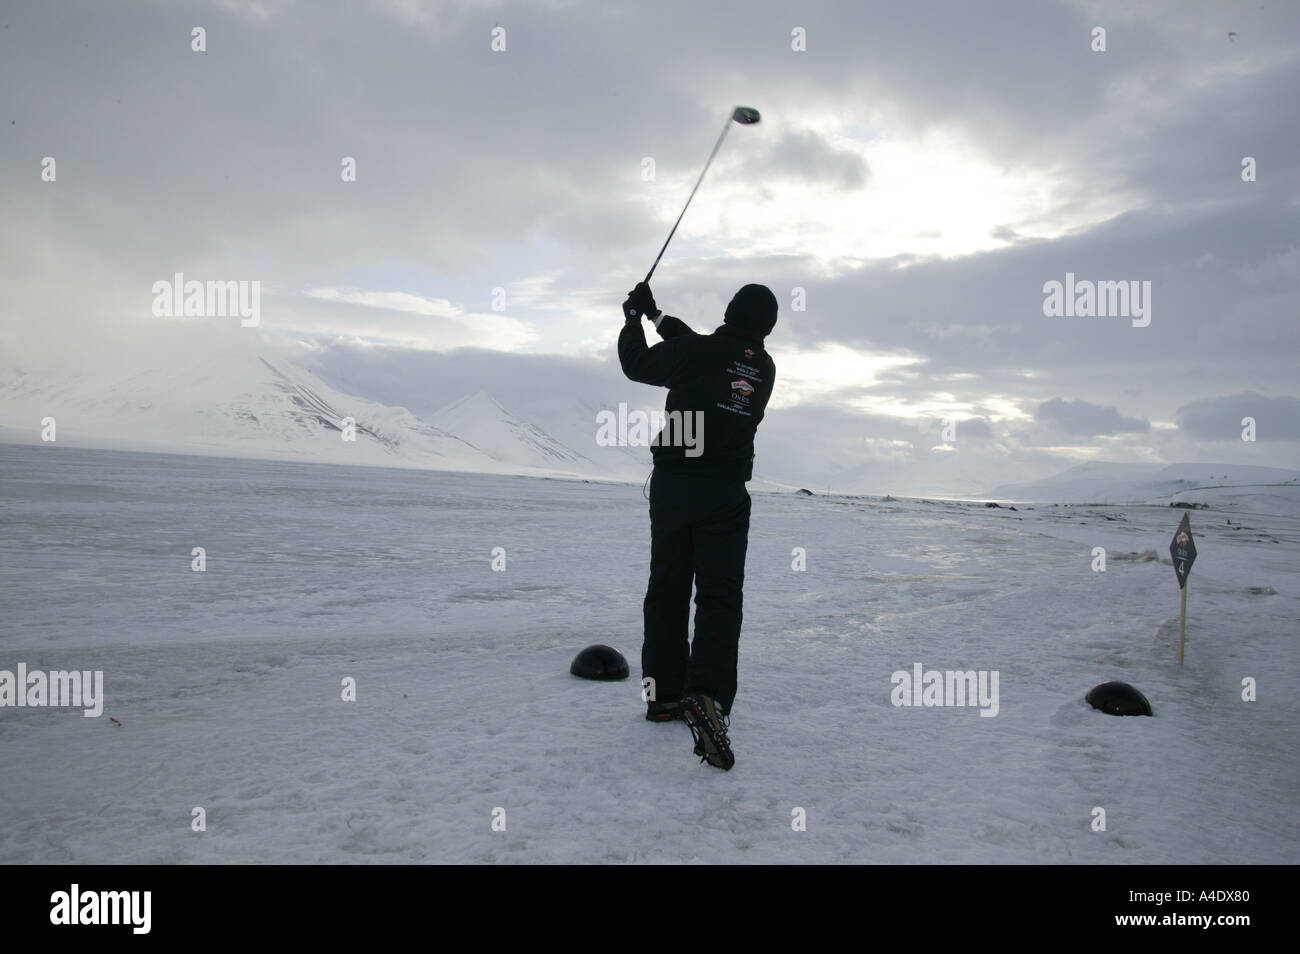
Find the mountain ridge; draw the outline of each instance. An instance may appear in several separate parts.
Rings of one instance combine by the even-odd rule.
[[[182,362],[140,370],[123,368],[88,376],[75,385],[63,380],[40,382],[16,368],[0,385],[0,436],[39,440],[42,420],[55,418],[57,439],[74,445],[118,448],[137,445],[151,450],[210,454],[216,449],[231,455],[384,466],[409,466],[461,471],[629,480],[631,476],[608,468],[508,410],[485,390],[469,393],[426,419],[399,405],[386,405],[334,388],[308,368],[260,352],[233,362],[208,362],[196,354]]]

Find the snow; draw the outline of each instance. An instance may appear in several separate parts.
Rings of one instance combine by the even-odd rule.
[[[1300,471],[1253,465],[1189,463],[1158,465],[1094,461],[1077,465],[1051,477],[1026,483],[1003,485],[982,495],[987,500],[1075,503],[1182,503],[1207,502],[1210,495],[1222,500],[1224,489],[1244,488],[1250,495],[1259,495],[1264,488],[1284,485],[1283,500],[1295,500],[1294,487],[1300,484]]]
[[[1235,489],[1190,516],[1200,555],[1190,578],[1187,665],[1177,667],[1178,592],[1167,548],[1182,511],[1162,506],[988,508],[976,503],[765,494],[755,489],[738,696],[732,726],[737,765],[729,774],[697,763],[684,725],[645,723],[636,676],[650,533],[640,485],[400,469],[0,444],[0,667],[103,669],[107,700],[101,719],[63,708],[0,708],[0,862],[879,862],[1220,863],[1300,861],[1293,817],[1300,770],[1296,708],[1300,489]],[[891,674],[919,662],[927,668],[998,671],[999,713],[986,719],[974,708],[893,707]],[[567,674],[572,655],[591,642],[609,642],[627,655],[635,676],[621,683],[588,683]],[[1111,678],[1132,682],[1151,700],[1156,718],[1108,717],[1082,702],[1087,689]],[[1112,555],[1103,574],[1090,569],[1094,546]],[[190,571],[194,546],[207,548],[207,572]],[[1244,677],[1258,680],[1258,702],[1241,701]],[[792,548],[806,548],[807,571],[791,571]],[[207,831],[190,831],[194,807],[206,809]],[[340,699],[345,677],[356,679],[357,702]],[[493,548],[505,548],[505,572],[491,570]],[[794,809],[807,811],[807,831],[791,830]],[[1106,809],[1106,831],[1091,830],[1094,808]],[[505,809],[506,831],[492,831],[493,809]],[[1153,550],[1158,560],[1116,557]]]
[[[518,419],[484,390],[452,403],[435,414],[430,422],[446,431],[470,435],[469,441],[493,460],[503,462],[522,462],[537,468],[562,467],[595,470],[595,465],[586,455],[567,446],[547,434],[541,429]],[[589,419],[591,428],[586,442],[592,441],[595,429],[595,418],[593,414]]]
[[[597,447],[597,410],[575,398],[564,401],[557,422],[565,432],[562,439],[510,412],[484,390],[464,397],[425,419],[406,408],[388,405],[337,389],[306,368],[280,355],[233,349],[215,356],[197,349],[165,364],[136,369],[128,363],[75,376],[25,374],[15,370],[0,377],[0,441],[39,444],[42,420],[54,418],[58,440],[67,446],[484,473],[642,481],[650,468],[649,448]],[[344,427],[350,422],[354,439],[344,439]]]

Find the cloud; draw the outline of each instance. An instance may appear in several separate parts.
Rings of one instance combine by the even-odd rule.
[[[865,158],[854,148],[833,145],[823,136],[809,130],[795,130],[786,132],[767,150],[763,159],[745,163],[745,172],[759,181],[767,174],[797,178],[836,190],[855,190],[863,188],[871,178],[871,169]]]
[[[1273,396],[1293,391],[1300,297],[1294,219],[1300,184],[1299,5],[1243,5],[1226,27],[1177,1],[1020,3],[999,12],[971,3],[800,6],[808,52],[791,51],[789,5],[755,0],[741,17],[721,6],[666,0],[649,19],[633,4],[582,2],[535,4],[377,0],[369,5],[223,0],[212,11],[206,55],[189,51],[192,12],[153,2],[83,5],[71,19],[50,4],[10,5],[0,85],[31,91],[4,107],[0,156],[0,362],[51,376],[113,362],[127,340],[139,360],[163,365],[219,333],[195,323],[160,327],[148,314],[151,282],[175,274],[263,282],[263,335],[326,343],[320,362],[362,391],[439,391],[446,401],[509,381],[512,408],[557,392],[627,394],[613,355],[621,301],[657,253],[729,108],[740,101],[763,110],[761,125],[732,131],[654,277],[659,306],[707,333],[736,287],[754,280],[770,285],[782,306],[769,346],[777,365],[777,392],[758,439],[761,461],[902,488],[1025,478],[1071,458],[1195,460],[1250,415],[1259,421],[1259,462],[1296,466],[1292,398],[1229,399],[1247,386]],[[1041,285],[1070,271],[1085,279],[1153,281],[1152,325],[1044,318]],[[673,56],[651,83],[628,82],[627,40]],[[961,419],[954,451],[932,452],[943,416]],[[1089,29],[1111,23],[1111,50],[1092,54]],[[508,51],[492,53],[489,32],[496,21],[509,30]],[[1242,154],[1258,158],[1259,181],[1240,181]],[[58,182],[40,180],[42,157],[58,158]],[[912,442],[909,458],[865,439]],[[357,182],[340,180],[342,157],[357,159]],[[643,157],[656,157],[658,181],[641,179]],[[506,311],[494,312],[494,288],[507,290]]]
[[[291,308],[279,312],[272,323],[279,331],[294,330],[316,334],[332,332],[342,335],[363,325],[369,338],[388,343],[400,343],[412,347],[446,350],[474,347],[511,351],[522,350],[535,341],[538,335],[529,323],[500,313],[469,312],[445,299],[435,299],[400,291],[370,291],[350,288],[322,287],[307,290],[306,298],[323,302],[336,307],[322,309],[312,308],[299,313]],[[356,315],[357,310],[372,310],[382,314],[370,321]]]
[[[981,439],[992,439],[995,435],[987,420],[980,418],[972,418],[964,420],[960,420],[957,424],[957,436],[960,441],[970,438]]]
[[[1145,433],[1151,428],[1148,421],[1123,417],[1115,408],[1105,407],[1080,400],[1068,401],[1057,397],[1040,404],[1037,410],[1037,419],[1050,425],[1067,434],[1085,437],[1131,433]]]
[[[329,301],[333,301],[443,318],[464,318],[464,310],[445,299],[431,299],[404,292],[365,291],[354,289],[323,287],[307,290],[308,297]]]
[[[1241,441],[1244,418],[1253,418],[1256,424],[1256,441],[1300,441],[1300,399],[1289,396],[1267,397],[1251,391],[1197,400],[1177,408],[1176,419],[1179,429],[1194,438],[1209,441]]]
[[[1249,286],[1272,286],[1294,289],[1300,278],[1300,247],[1292,246],[1282,252],[1268,255],[1265,260],[1257,264],[1249,263],[1238,268],[1236,272]]]

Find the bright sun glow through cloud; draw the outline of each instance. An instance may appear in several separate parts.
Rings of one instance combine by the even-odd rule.
[[[797,254],[812,256],[831,276],[867,261],[900,257],[951,258],[1003,247],[1011,241],[1004,228],[1022,237],[1053,238],[1114,217],[1127,207],[1120,198],[1067,208],[1075,200],[1068,176],[1039,166],[1021,169],[990,160],[954,131],[931,129],[920,138],[891,138],[888,134],[869,140],[846,135],[845,130],[888,129],[888,123],[865,127],[836,119],[806,124],[797,132],[814,134],[837,153],[858,156],[871,171],[861,188],[846,188],[841,181],[765,177],[760,202],[745,175],[746,153],[740,149],[723,161],[723,169],[692,206],[679,234],[694,244],[716,238],[730,255]],[[657,213],[671,221],[677,196],[690,190],[688,174],[662,182],[652,202]]]

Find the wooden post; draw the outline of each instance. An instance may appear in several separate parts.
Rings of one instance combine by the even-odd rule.
[[[1185,636],[1186,624],[1187,596],[1187,586],[1190,581],[1188,580],[1181,589],[1180,642],[1179,664],[1181,667],[1184,663]]]

